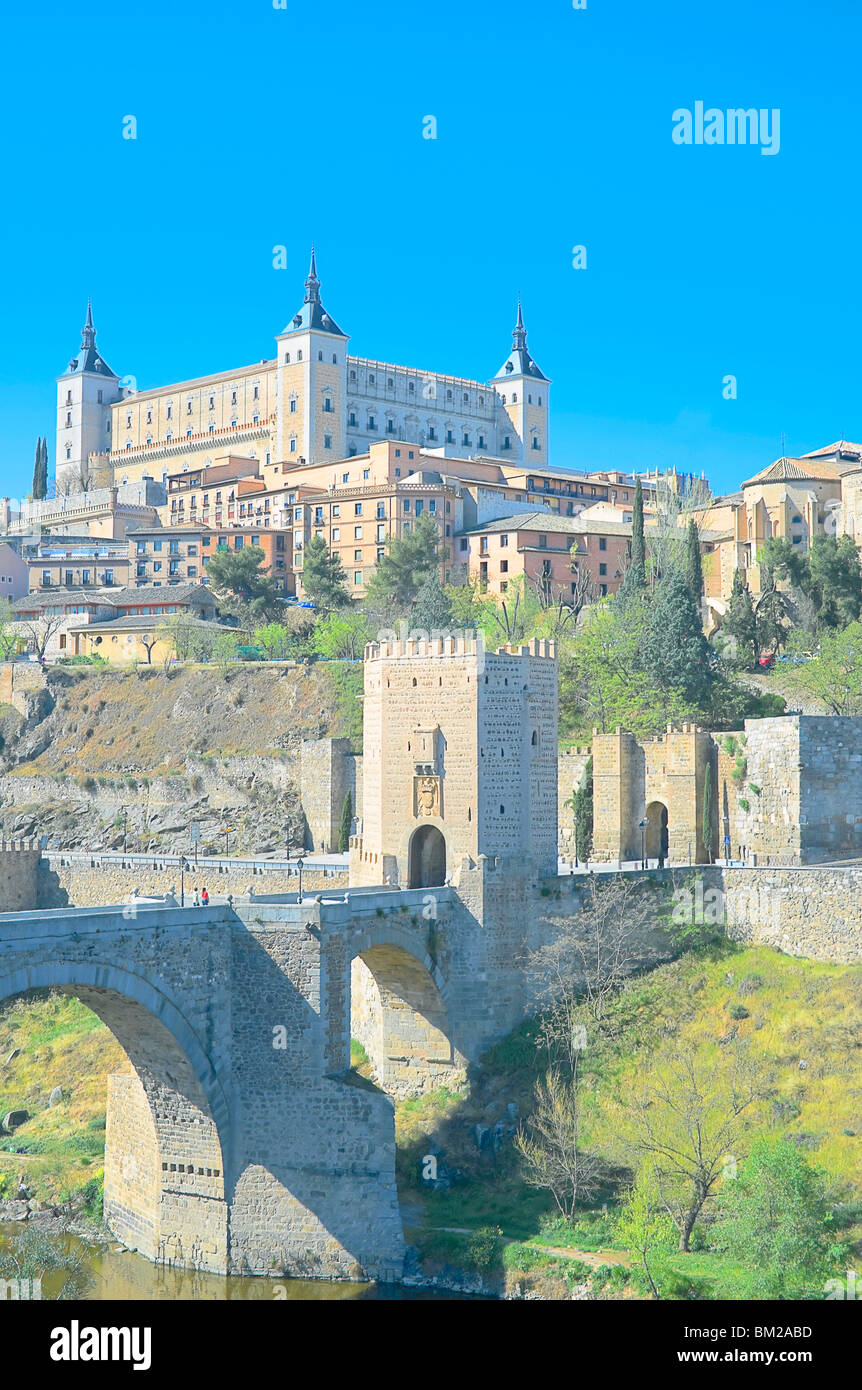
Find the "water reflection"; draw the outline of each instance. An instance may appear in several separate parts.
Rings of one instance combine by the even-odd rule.
[[[410,1301],[469,1297],[432,1290],[407,1289],[402,1286],[261,1277],[224,1276],[153,1264],[144,1257],[112,1244],[95,1244],[72,1235],[52,1234],[50,1243],[63,1251],[79,1251],[91,1278],[85,1298],[89,1300],[150,1301],[347,1301],[351,1300]],[[42,1279],[43,1298],[56,1298],[63,1280],[62,1274],[47,1272]],[[22,1233],[26,1228],[16,1222],[0,1225],[0,1249],[14,1236]]]

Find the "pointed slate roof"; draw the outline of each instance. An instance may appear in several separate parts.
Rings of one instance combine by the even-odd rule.
[[[64,375],[90,373],[118,379],[116,375],[102,358],[95,347],[96,332],[93,322],[91,302],[88,298],[87,315],[82,334],[81,345],[78,355],[71,360]]]
[[[523,319],[520,296],[518,302],[518,314],[516,326],[513,332],[513,342],[512,351],[496,375],[495,380],[502,379],[512,376],[528,377],[543,381],[549,381],[531,357],[527,345],[527,334]]]
[[[283,331],[282,336],[301,331],[314,330],[345,338],[347,337],[326,311],[320,299],[320,282],[317,275],[315,250],[312,244],[309,273],[305,283],[305,293],[303,305]]]

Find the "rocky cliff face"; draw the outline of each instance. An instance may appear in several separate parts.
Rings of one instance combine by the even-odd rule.
[[[44,689],[35,692],[24,713],[8,710],[0,759],[0,835],[10,838],[38,834],[69,848],[123,848],[165,852],[189,849],[189,823],[199,822],[201,848],[224,849],[223,826],[231,826],[230,850],[245,854],[302,846],[305,826],[300,796],[300,748],[302,741],[342,732],[342,719],[328,667],[234,667],[226,675],[214,670],[182,668],[168,675],[158,669],[121,672],[57,669],[44,672]]]

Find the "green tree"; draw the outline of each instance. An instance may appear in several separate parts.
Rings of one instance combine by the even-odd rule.
[[[349,842],[352,831],[353,815],[353,803],[351,791],[349,789],[345,796],[342,808],[338,840],[338,852],[343,853],[349,849]]]
[[[662,577],[655,589],[643,638],[641,652],[644,668],[663,690],[678,689],[686,700],[695,702],[704,700],[708,694],[711,678],[710,652],[703,631],[700,617],[685,579],[680,571],[671,568]]]
[[[436,569],[429,572],[418,592],[410,619],[411,629],[425,631],[430,635],[433,632],[450,632],[453,625],[452,605]]]
[[[725,1160],[737,1154],[745,1136],[758,1120],[758,1106],[768,1092],[771,1080],[762,1063],[740,1044],[716,1048],[715,1054],[674,1051],[654,1059],[621,1099],[620,1136],[653,1166],[661,1197],[679,1232],[679,1249],[687,1252],[695,1223],[726,1169]]]
[[[632,516],[632,534],[630,563],[618,592],[618,599],[623,603],[627,603],[631,598],[642,594],[646,587],[646,556],[644,532],[643,490],[640,477],[636,477]]]
[[[20,643],[18,631],[15,625],[16,619],[15,612],[9,600],[2,597],[0,601],[0,660],[7,661],[14,655]]]
[[[737,1286],[742,1285],[742,1296],[748,1299],[793,1299],[822,1294],[824,1282],[836,1266],[841,1253],[834,1237],[824,1175],[810,1165],[797,1147],[782,1138],[758,1137],[739,1167],[737,1177],[722,1184],[720,1213],[712,1234],[716,1245],[738,1265]]]
[[[580,782],[570,798],[565,801],[565,807],[572,812],[575,831],[575,857],[584,862],[588,861],[592,850],[594,817],[593,804],[593,757],[590,753]]]
[[[839,538],[832,536],[818,536],[813,539],[808,558],[808,569],[810,577],[810,591],[817,608],[818,627],[839,630],[858,620],[862,611],[862,569],[857,549],[851,537],[843,535]]]
[[[699,611],[703,590],[703,575],[699,533],[694,518],[689,518],[686,537],[685,573],[687,583],[693,600]]]
[[[39,436],[36,447],[34,465],[32,495],[35,500],[40,500],[45,498],[47,490],[47,441]]]
[[[756,662],[758,653],[756,616],[750,592],[745,584],[741,570],[737,569],[734,574],[732,588],[722,625],[722,633],[730,637],[734,640],[738,657],[749,656],[752,664]]]
[[[310,538],[305,547],[302,568],[302,588],[306,597],[324,612],[345,607],[351,603],[348,580],[339,555],[332,552],[322,536],[315,535]]]
[[[212,642],[211,651],[211,657],[221,669],[222,673],[226,675],[230,663],[236,660],[238,646],[240,645],[238,634],[232,630],[222,629]]]
[[[409,533],[400,537],[392,536],[387,543],[387,552],[379,562],[367,588],[367,607],[388,614],[408,614],[428,576],[438,569],[439,534],[436,524],[424,514]]]
[[[255,644],[264,650],[271,660],[282,659],[288,654],[291,637],[289,629],[282,623],[272,621],[255,629],[253,636]]]
[[[207,575],[211,589],[227,608],[247,623],[277,616],[283,611],[276,582],[268,572],[266,555],[260,545],[245,545],[239,550],[231,550],[221,546],[210,557],[207,564]]]
[[[632,1256],[636,1256],[645,1274],[654,1299],[660,1299],[656,1256],[673,1248],[673,1223],[662,1204],[654,1170],[650,1164],[643,1164],[618,1220],[617,1236]]]
[[[707,862],[712,863],[715,822],[715,815],[712,766],[711,762],[707,762],[705,770],[702,798],[702,828],[703,842],[707,857]]]
[[[821,702],[827,711],[834,715],[862,715],[862,623],[855,622],[838,632],[824,632],[820,638],[819,653],[814,659],[805,660],[789,669],[789,681],[794,692]]]
[[[357,660],[362,657],[366,643],[372,640],[372,634],[367,618],[362,612],[352,609],[340,609],[318,619],[309,638],[309,649],[316,654],[331,660],[345,659]]]

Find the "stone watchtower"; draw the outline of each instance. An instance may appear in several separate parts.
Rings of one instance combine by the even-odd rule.
[[[350,875],[352,885],[365,886],[389,882],[405,887],[428,887],[444,884],[466,857],[516,858],[526,872],[544,875],[557,873],[557,669],[553,642],[539,640],[487,654],[480,641],[461,635],[437,639],[370,643],[365,652],[363,795],[362,833],[351,840]]]

